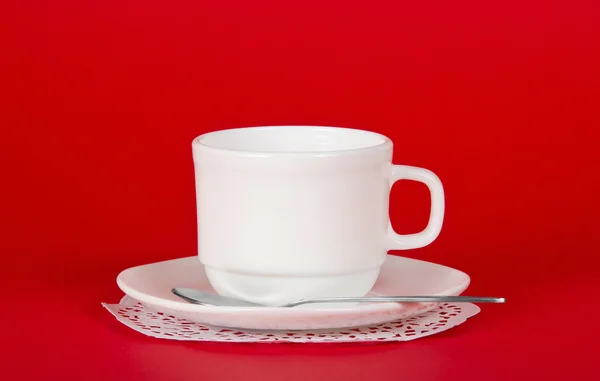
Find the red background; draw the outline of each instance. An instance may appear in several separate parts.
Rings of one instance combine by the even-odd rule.
[[[2,258],[4,355],[0,365],[3,376],[75,379],[289,379],[421,379],[597,379],[597,315],[593,314],[598,293],[598,140],[596,130],[600,125],[600,1],[585,1],[285,1],[10,1],[0,4],[0,251]],[[374,130],[388,135],[395,143],[395,162],[429,168],[439,175],[446,188],[447,214],[441,236],[427,248],[400,253],[461,268],[473,277],[469,294],[506,296],[508,304],[484,307],[481,314],[449,332],[409,343],[340,346],[177,343],[150,339],[121,326],[100,307],[100,301],[115,302],[122,296],[114,281],[118,272],[129,266],[196,254],[195,200],[190,141],[202,132],[233,127],[272,124],[334,125]],[[429,198],[424,187],[404,181],[393,190],[391,217],[399,232],[412,232],[424,228]]]

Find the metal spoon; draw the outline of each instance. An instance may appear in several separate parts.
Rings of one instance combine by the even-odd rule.
[[[483,297],[461,296],[367,296],[363,297],[331,297],[307,298],[277,306],[280,307],[292,307],[305,304],[318,303],[360,302],[439,302],[460,303],[464,302],[477,303],[504,303],[506,299],[499,297]],[[265,307],[265,305],[241,300],[188,288],[173,288],[171,292],[181,298],[193,304],[220,306],[243,307]]]

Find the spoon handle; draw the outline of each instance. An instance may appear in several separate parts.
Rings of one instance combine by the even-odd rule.
[[[318,303],[361,302],[396,302],[400,303],[423,302],[434,302],[463,303],[465,302],[474,303],[504,303],[506,299],[499,297],[484,297],[462,296],[367,296],[365,297],[334,297],[312,298],[303,299],[295,302],[284,305],[286,307],[291,307],[305,304]]]

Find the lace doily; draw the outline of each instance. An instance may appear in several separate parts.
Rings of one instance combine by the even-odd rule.
[[[464,322],[470,317],[476,315],[481,310],[476,305],[467,303],[456,305],[445,303],[441,304],[435,309],[417,316],[405,319],[373,326],[341,329],[337,330],[307,331],[244,331],[207,326],[151,310],[131,297],[125,296],[119,304],[102,304],[118,321],[135,330],[148,336],[164,339],[191,341],[237,342],[287,342],[302,343],[311,342],[324,343],[339,342],[408,341],[445,331]]]

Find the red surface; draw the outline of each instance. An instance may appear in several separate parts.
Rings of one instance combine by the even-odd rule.
[[[0,370],[3,379],[225,380],[238,378],[246,380],[363,379],[372,375],[377,380],[504,379],[598,380],[597,358],[598,228],[600,93],[600,3],[596,1],[311,1],[10,1],[0,4],[0,252],[2,256],[3,355]],[[461,268],[473,276],[469,294],[506,296],[508,304],[488,307],[466,324],[439,335],[409,343],[337,346],[176,343],[148,338],[124,328],[99,307],[101,301],[115,302],[122,296],[114,281],[118,272],[132,265],[196,254],[196,244],[191,139],[203,132],[223,128],[269,124],[319,124],[364,128],[387,134],[395,141],[395,162],[430,168],[441,177],[447,192],[447,214],[444,228],[437,242],[424,249],[401,253]],[[405,182],[393,190],[391,215],[397,230],[408,232],[422,229],[427,217],[427,192],[420,186]]]

